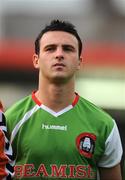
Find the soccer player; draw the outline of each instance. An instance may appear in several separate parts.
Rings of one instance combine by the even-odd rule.
[[[100,178],[102,180],[121,180],[121,175],[120,164],[122,153],[122,149],[121,142],[117,126],[114,120],[106,113],[95,105],[80,96],[75,91],[75,73],[79,70],[82,59],[81,55],[82,47],[82,43],[74,25],[68,22],[56,20],[54,20],[42,30],[35,41],[35,52],[33,56],[33,63],[35,68],[39,70],[39,75],[38,90],[34,91],[30,96],[24,98],[8,109],[6,113],[7,125],[13,149],[16,162],[15,169],[15,179],[56,179],[76,179],[95,180]]]
[[[2,111],[3,109],[3,107],[1,101],[0,102],[0,180],[5,179],[9,180],[13,177],[14,173],[13,162],[12,153],[12,149],[6,136],[7,134],[7,130],[6,126],[5,117]]]

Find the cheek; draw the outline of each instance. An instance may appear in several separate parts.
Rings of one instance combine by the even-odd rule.
[[[42,59],[39,63],[39,68],[43,71],[49,71],[51,65],[48,61],[44,59],[43,61]]]
[[[72,62],[72,66],[75,68],[73,69],[79,70],[80,66],[80,61],[78,57],[74,57],[73,61]]]
[[[81,62],[78,58],[77,66],[77,70],[79,70],[81,66]]]
[[[75,59],[76,64],[75,62],[76,65],[76,69],[79,70],[81,65],[81,61],[78,55]]]

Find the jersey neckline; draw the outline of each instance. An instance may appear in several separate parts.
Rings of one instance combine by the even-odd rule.
[[[56,117],[68,111],[74,107],[78,102],[79,98],[79,96],[76,92],[75,94],[75,97],[72,103],[72,104],[69,105],[61,110],[57,112],[54,111],[40,102],[38,98],[37,98],[35,94],[36,92],[37,91],[33,91],[32,94],[32,100],[39,106],[46,111],[54,116],[56,116]]]

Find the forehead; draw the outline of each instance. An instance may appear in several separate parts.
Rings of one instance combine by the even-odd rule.
[[[40,46],[45,46],[49,44],[69,44],[74,46],[78,46],[78,42],[77,38],[73,35],[67,32],[61,31],[48,31],[50,32],[46,32],[45,35],[44,33],[40,41]]]

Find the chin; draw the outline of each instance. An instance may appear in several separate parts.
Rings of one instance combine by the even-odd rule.
[[[67,77],[61,76],[57,76],[53,78],[52,77],[51,82],[58,84],[66,83],[67,82],[69,78]]]

